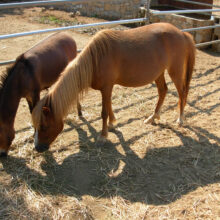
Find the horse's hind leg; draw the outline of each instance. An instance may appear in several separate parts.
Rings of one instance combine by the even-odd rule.
[[[183,78],[184,70],[184,65],[178,65],[178,67],[174,70],[168,71],[169,74],[171,78],[174,83],[178,93],[179,97],[178,105],[179,107],[179,116],[177,120],[177,122],[180,126],[181,125],[183,124],[184,116],[184,109],[186,102],[185,90]]]
[[[147,118],[144,122],[145,123],[154,123],[155,118],[156,119],[160,119],[160,115],[159,115],[161,107],[163,103],[168,89],[167,88],[166,81],[165,83],[164,73],[160,75],[155,81],[158,91],[159,97],[158,101],[156,105],[156,107],[153,114]]]

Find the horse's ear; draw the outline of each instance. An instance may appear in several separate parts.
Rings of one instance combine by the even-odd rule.
[[[44,115],[47,116],[49,115],[51,111],[49,107],[45,107],[45,105],[42,109]]]

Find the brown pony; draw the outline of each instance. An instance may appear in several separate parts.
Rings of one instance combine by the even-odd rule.
[[[115,121],[115,117],[112,110],[111,98],[113,86],[117,84],[128,87],[135,87],[142,86],[155,81],[158,89],[159,97],[154,113],[144,122],[148,123],[153,122],[155,118],[159,120],[159,112],[167,92],[167,88],[164,76],[164,72],[167,68],[169,74],[177,89],[179,96],[179,105],[180,113],[178,121],[181,125],[183,121],[183,112],[186,101],[195,60],[195,44],[190,34],[182,32],[171,24],[165,23],[158,23],[123,31],[105,30],[98,33],[76,59],[71,62],[66,68],[52,90],[37,104],[33,111],[32,116],[33,124],[36,129],[35,142],[35,146],[40,152],[48,149],[49,145],[63,129],[63,119],[68,113],[70,109],[78,100],[78,95],[83,93],[90,87],[100,91],[102,96],[102,115],[103,125],[101,135],[103,141],[107,136],[108,132],[107,119],[109,118],[110,129]]]
[[[7,72],[2,75],[2,81],[0,91],[0,156],[7,155],[8,150],[15,135],[14,126],[14,120],[21,97],[26,97],[31,113],[33,108],[39,100],[40,91],[51,86],[58,78],[60,74],[71,60],[75,58],[77,53],[76,44],[73,38],[66,33],[57,33],[50,36],[39,43],[17,58],[14,65],[7,69]],[[79,114],[81,114],[80,105],[79,106]]]

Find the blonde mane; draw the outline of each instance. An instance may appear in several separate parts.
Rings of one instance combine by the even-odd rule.
[[[92,76],[95,71],[99,68],[99,62],[111,49],[110,43],[112,39],[116,37],[116,32],[109,30],[104,30],[95,35],[88,45],[84,48],[82,52],[71,62],[68,65],[62,73],[60,77],[48,94],[44,98],[40,100],[36,106],[33,111],[32,116],[33,123],[35,128],[39,128],[40,124],[42,108],[45,106],[50,106],[55,118],[59,118],[61,119],[65,117],[73,106],[75,106],[84,93],[87,92],[92,83]]]

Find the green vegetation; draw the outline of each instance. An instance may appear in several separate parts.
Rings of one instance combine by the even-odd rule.
[[[65,20],[60,19],[54,16],[50,15],[51,16],[46,16],[40,17],[40,23],[51,23],[61,25],[59,24],[65,23]]]
[[[39,18],[39,22],[42,23],[47,24],[51,24],[64,25],[62,24],[68,25],[66,24],[70,25],[74,25],[78,23],[76,18],[73,19],[73,21],[71,21],[59,18],[53,15],[49,15],[47,16],[43,16]]]

